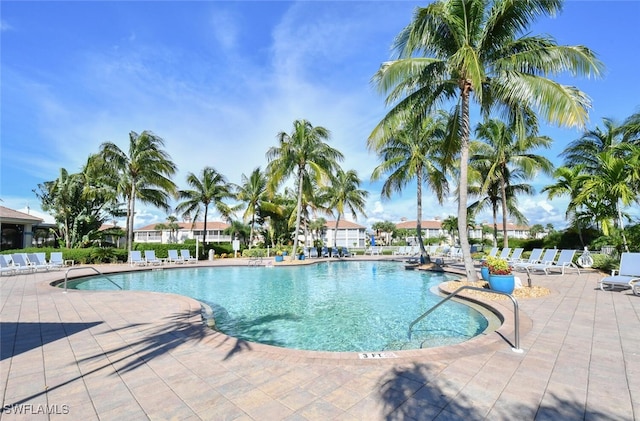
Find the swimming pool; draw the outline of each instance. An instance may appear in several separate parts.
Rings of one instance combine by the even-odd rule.
[[[114,283],[126,290],[140,290],[175,293],[191,297],[209,305],[213,311],[217,329],[236,338],[288,348],[310,350],[368,352],[424,348],[461,343],[481,333],[488,327],[488,321],[479,311],[460,303],[448,302],[414,327],[411,340],[407,339],[408,324],[442,299],[429,290],[443,281],[455,279],[457,275],[419,271],[408,271],[398,262],[364,261],[339,261],[300,266],[270,268],[245,266],[192,268],[130,272],[108,275],[109,281],[103,277],[90,277],[69,282],[69,287],[81,290],[118,290]]]

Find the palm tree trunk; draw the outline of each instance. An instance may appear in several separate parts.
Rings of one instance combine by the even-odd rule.
[[[425,263],[430,263],[430,257],[427,253],[424,244],[422,236],[421,222],[422,208],[422,169],[421,167],[417,169],[417,221],[416,225],[417,231],[417,236],[420,249],[420,256],[425,258]]]
[[[623,241],[623,245],[626,252],[629,252],[629,249],[626,237],[624,230],[623,220],[622,215],[621,208],[618,201],[616,201],[616,206],[618,215],[619,225],[620,230]]]
[[[135,203],[136,191],[135,180],[131,180],[131,189],[130,193],[128,206],[127,225],[127,247],[128,251],[132,251],[133,237],[133,230],[135,210]]]
[[[337,248],[337,237],[339,222],[341,214],[338,212],[338,217],[337,215],[336,222],[334,232],[334,242],[333,247],[336,248]],[[333,251],[330,251],[330,256],[332,252]]]
[[[506,186],[503,178],[500,182],[501,190],[501,203],[502,209],[503,231],[503,248],[508,247],[507,224],[507,209],[506,190]]]
[[[302,168],[298,168],[298,194],[296,210],[296,221],[294,235],[294,243],[292,253],[292,260],[294,260],[296,255],[298,243],[298,236],[301,218],[302,197],[303,193],[303,185]]]
[[[493,247],[497,247],[497,235],[498,231],[497,224],[497,205],[496,205],[492,207],[493,225]]]
[[[477,277],[473,262],[471,256],[467,228],[467,207],[468,185],[469,134],[470,136],[469,107],[469,97],[471,90],[471,81],[465,81],[463,85],[461,97],[461,136],[460,159],[460,173],[459,192],[458,215],[458,233],[463,256],[465,269],[467,280],[471,282],[476,281]]]
[[[203,236],[203,247],[205,247],[206,243],[207,224],[208,212],[208,204],[205,204],[204,217]]]
[[[251,222],[251,226],[249,240],[249,249],[253,248],[252,247],[252,242],[254,233],[255,215],[255,213],[252,217]]]

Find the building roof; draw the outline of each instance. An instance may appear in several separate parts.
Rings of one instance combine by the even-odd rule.
[[[424,221],[424,219],[421,223],[423,229],[441,229],[443,221],[439,220],[430,220]],[[415,229],[418,222],[414,220],[412,221],[403,221],[396,224],[396,228],[401,229]],[[524,225],[519,225],[508,222],[507,225],[507,230],[512,231],[520,230],[521,231],[528,231],[530,228]],[[493,223],[484,223],[483,226],[493,227]],[[497,223],[498,230],[502,230],[502,223]],[[479,229],[482,225],[475,225]]]
[[[5,223],[30,223],[34,224],[42,223],[44,220],[38,217],[21,212],[2,206],[0,206],[0,220]]]
[[[365,229],[366,227],[353,222],[342,219],[340,219],[338,223],[338,229]],[[334,229],[336,224],[335,220],[331,221],[326,221],[325,226],[328,229]]]
[[[442,220],[424,220],[420,222],[423,229],[441,229],[442,225]],[[401,229],[416,229],[417,225],[417,220],[411,221],[403,221],[396,224],[396,228]]]
[[[175,222],[180,227],[179,230],[204,230],[204,222],[198,221],[194,223],[188,222]],[[207,221],[207,230],[223,230],[228,229],[230,225],[223,222],[217,221]],[[153,223],[140,228],[133,230],[136,231],[160,231],[155,228],[159,223]]]

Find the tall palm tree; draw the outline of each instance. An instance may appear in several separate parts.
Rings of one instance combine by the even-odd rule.
[[[229,221],[233,209],[223,201],[227,199],[235,198],[231,186],[224,176],[211,167],[205,167],[202,171],[199,177],[192,173],[187,174],[187,182],[191,189],[187,190],[180,190],[177,195],[182,201],[176,207],[176,212],[180,212],[184,215],[192,216],[192,220],[194,224],[199,218],[202,212],[204,212],[203,219],[204,223],[203,240],[203,244],[206,243],[207,226],[209,206],[213,205],[216,210]]]
[[[589,49],[581,46],[560,46],[549,36],[531,36],[527,32],[535,20],[542,16],[552,16],[561,11],[563,0],[539,0],[523,1],[501,0],[439,0],[416,10],[412,22],[399,33],[394,44],[398,59],[383,64],[374,77],[374,81],[382,92],[387,93],[387,104],[394,104],[385,119],[407,110],[421,116],[446,101],[453,100],[458,104],[460,156],[458,199],[458,222],[466,274],[469,280],[475,280],[476,276],[466,232],[467,218],[467,194],[470,122],[470,101],[475,100],[485,115],[497,110],[519,128],[533,110],[537,110],[546,120],[561,125],[583,127],[587,119],[590,102],[586,95],[574,87],[563,85],[549,79],[547,75],[568,71],[575,75],[599,75],[604,67]]]
[[[479,145],[469,164],[473,165],[474,161],[485,161],[487,170],[483,187],[484,190],[493,180],[497,180],[501,199],[503,234],[503,247],[508,247],[507,226],[507,217],[509,213],[507,202],[507,190],[512,182],[511,178],[517,176],[522,180],[529,180],[535,177],[540,170],[546,174],[551,174],[554,165],[547,158],[533,153],[534,149],[541,147],[548,148],[552,142],[549,137],[536,135],[535,128],[525,127],[526,135],[519,136],[515,127],[510,127],[500,120],[490,119],[476,126],[476,136],[486,143]],[[516,190],[511,189],[512,195]]]
[[[422,237],[421,219],[422,215],[422,190],[423,179],[435,194],[439,203],[442,204],[444,196],[448,191],[448,186],[442,162],[438,157],[445,148],[443,144],[446,134],[446,114],[441,112],[418,119],[407,113],[400,114],[398,119],[380,127],[372,133],[368,140],[368,147],[376,151],[382,162],[374,169],[371,177],[373,181],[379,180],[384,174],[389,174],[382,188],[382,196],[389,199],[393,193],[401,191],[409,182],[416,181],[417,187],[416,195],[417,209],[417,234],[422,256],[426,256],[429,261]]]
[[[250,220],[249,249],[252,249],[255,227],[255,223],[262,201],[265,200],[267,192],[267,180],[259,167],[253,170],[249,177],[242,174],[242,184],[237,189],[237,199],[246,204],[247,206],[243,216],[244,221]]]
[[[285,179],[292,175],[295,177],[295,185],[297,189],[296,221],[295,226],[292,258],[295,258],[299,239],[302,208],[303,191],[309,190],[308,186],[311,178],[315,178],[319,185],[323,184],[338,167],[338,162],[343,160],[343,154],[323,141],[330,139],[330,133],[326,128],[319,126],[314,127],[308,120],[296,120],[293,124],[293,130],[290,135],[282,131],[277,135],[279,146],[271,147],[266,154],[269,163],[266,171],[270,179],[268,185],[270,191],[274,191]]]
[[[100,156],[112,170],[114,186],[118,196],[124,197],[127,203],[127,249],[131,251],[133,240],[133,230],[136,200],[151,204],[166,211],[170,209],[168,202],[171,195],[175,195],[176,187],[170,177],[174,175],[177,168],[164,148],[164,140],[150,131],[143,131],[140,135],[132,131],[129,135],[129,146],[127,154],[112,142],[104,142],[100,148]]]
[[[334,247],[337,246],[337,235],[340,218],[344,215],[345,210],[349,210],[356,220],[358,211],[366,217],[365,208],[368,192],[359,188],[361,182],[355,170],[344,171],[339,169],[332,181],[332,183],[327,189],[327,195],[329,198],[329,208],[335,212],[336,216],[334,235]]]

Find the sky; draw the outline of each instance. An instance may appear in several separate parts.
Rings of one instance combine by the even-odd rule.
[[[390,199],[380,198],[381,182],[370,182],[371,171],[380,162],[366,147],[367,137],[389,109],[370,80],[383,62],[391,58],[393,38],[411,21],[414,10],[427,2],[383,1],[280,1],[104,2],[82,1],[1,1],[0,6],[0,200],[0,205],[37,214],[43,210],[33,191],[41,183],[58,178],[61,167],[77,173],[103,142],[113,142],[126,151],[130,132],[151,131],[164,139],[167,151],[179,169],[174,179],[179,188],[186,188],[187,173],[199,173],[206,165],[214,168],[233,183],[268,163],[264,153],[275,145],[278,132],[291,133],[294,120],[305,119],[332,132],[329,144],[344,153],[343,170],[355,169],[369,194],[365,215],[356,215],[356,222],[368,227],[378,221],[416,220],[415,184]],[[607,67],[603,77],[595,80],[559,75],[556,80],[582,89],[593,100],[588,130],[601,125],[604,116],[620,122],[640,109],[640,85],[637,78],[640,65],[640,1],[566,1],[563,12],[554,18],[537,21],[530,34],[550,34],[559,44],[588,46]],[[565,228],[567,197],[550,200],[539,191],[554,180],[541,174],[531,182],[537,194],[518,198],[520,210],[532,223]],[[551,149],[537,151],[558,166],[563,163],[559,155],[570,142],[580,137],[582,130],[542,126],[540,132],[554,139]],[[441,206],[427,189],[423,197],[423,219],[444,218],[457,214],[457,204],[453,195]],[[138,203],[135,227],[166,221],[167,212]],[[480,214],[475,222],[490,221],[490,214]],[[627,210],[638,220],[640,213],[637,206]]]

